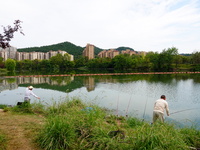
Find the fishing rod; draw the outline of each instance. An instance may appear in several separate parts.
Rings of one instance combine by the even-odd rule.
[[[130,104],[130,102],[132,98],[132,93],[131,96],[129,100],[129,101],[126,112],[126,117],[128,117],[128,112]]]
[[[117,117],[118,115],[118,111],[119,99],[119,94],[118,94],[117,106],[116,113]]]
[[[147,101],[149,99],[146,99],[145,107],[143,115],[143,120],[144,122],[144,118],[146,113],[146,109]]]
[[[116,115],[119,116],[119,96],[121,91],[119,91],[118,94],[117,107],[116,111]],[[118,85],[118,89],[120,90],[120,85]]]
[[[186,109],[178,111],[171,113],[170,114],[170,115],[182,112],[191,110],[200,109],[200,108],[189,108],[191,109]]]

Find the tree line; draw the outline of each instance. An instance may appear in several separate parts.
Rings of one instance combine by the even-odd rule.
[[[156,52],[150,52],[145,55],[135,55],[121,54],[116,56],[112,59],[108,58],[97,58],[90,60],[89,59],[87,63],[84,64],[89,68],[104,68],[106,69],[111,68],[117,70],[126,70],[147,71],[177,71],[186,69],[192,71],[199,71],[200,69],[200,52],[195,52],[193,53],[189,56],[180,55],[178,54],[178,50],[175,46],[171,48],[165,49],[160,53]]]
[[[54,72],[67,71],[75,69],[84,68],[91,70],[98,69],[103,69],[107,70],[108,69],[124,71],[128,71],[132,70],[137,71],[178,71],[182,70],[193,71],[200,71],[200,52],[194,52],[189,56],[179,55],[176,47],[165,49],[161,53],[155,52],[150,52],[145,55],[134,55],[122,54],[118,55],[113,58],[100,58],[96,56],[96,58],[90,60],[86,57],[81,57],[72,61],[70,61],[68,53],[63,56],[60,54],[56,54],[58,55],[52,57],[48,60],[23,60],[19,61],[11,59],[7,59],[6,61],[3,61],[3,58],[0,58],[0,68],[5,68],[10,71],[41,71]]]

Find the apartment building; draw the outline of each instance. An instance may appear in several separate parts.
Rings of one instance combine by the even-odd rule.
[[[87,44],[85,49],[83,51],[83,56],[88,57],[89,61],[91,59],[94,59],[94,45],[91,44]]]
[[[4,60],[7,60],[8,58],[15,59],[16,58],[16,54],[17,50],[15,47],[8,47],[4,49],[1,48],[0,51],[0,57],[4,58]]]
[[[104,50],[99,53],[98,56],[101,58],[107,57],[112,59],[113,58],[118,55],[119,55],[119,51],[112,49],[108,50]]]
[[[120,52],[114,49],[109,49],[111,50],[104,50],[102,51],[97,55],[101,58],[105,58],[106,57],[111,58],[111,59],[120,54]],[[133,55],[137,55],[146,56],[146,52],[142,51],[135,51],[128,49],[124,50],[123,51],[122,49],[121,54],[129,54],[130,56]]]
[[[138,51],[138,55],[145,56],[146,56],[147,52],[143,51]]]
[[[5,60],[7,60],[7,51],[3,50],[0,50],[0,57],[1,57]]]
[[[121,54],[129,54],[131,56],[132,55],[136,55],[137,53],[135,51],[128,49],[124,50],[123,51],[122,49]]]
[[[1,56],[4,60],[5,61],[9,58],[17,60],[23,60],[27,59],[32,60],[38,59],[39,60],[47,59],[47,60],[51,58],[52,56],[56,56],[58,54],[64,55],[67,54],[69,55],[69,61],[73,61],[74,60],[74,56],[69,54],[65,51],[57,50],[59,51],[50,51],[45,53],[43,52],[18,52],[16,48],[14,47],[10,47],[5,49],[0,49],[0,58]]]

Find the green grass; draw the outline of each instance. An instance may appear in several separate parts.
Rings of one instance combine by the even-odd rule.
[[[7,146],[7,141],[6,136],[2,133],[0,131],[0,150],[5,150]]]
[[[59,102],[55,102],[50,106],[43,106],[41,103],[15,108],[12,109],[16,112],[20,112],[27,113],[37,113],[44,116],[46,120],[45,124],[42,125],[40,130],[38,133],[36,141],[41,148],[47,150],[51,150],[76,149],[83,150],[87,149],[100,150],[98,149],[110,150],[114,149],[121,150],[128,149],[145,150],[168,150],[177,149],[182,150],[189,149],[189,147],[193,147],[200,148],[200,131],[194,128],[183,128],[177,129],[174,124],[162,123],[156,123],[152,125],[146,122],[139,119],[130,117],[128,118],[120,116],[120,117],[107,113],[104,109],[92,104],[84,104],[81,100],[77,99],[73,99]]]

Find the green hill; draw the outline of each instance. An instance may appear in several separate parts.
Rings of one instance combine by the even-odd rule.
[[[115,49],[119,51],[130,49],[128,50],[130,50],[134,51],[135,50],[129,47],[119,47]]]
[[[82,53],[85,47],[78,46],[72,43],[68,42],[63,42],[61,43],[50,45],[38,47],[32,47],[17,49],[17,51],[22,52],[34,52],[32,51],[39,52],[47,52],[53,50],[51,51],[55,51],[60,50],[65,51],[70,54],[74,55],[75,59],[80,57],[81,55],[82,57]],[[119,47],[115,49],[119,51],[120,51],[128,49],[133,50],[135,50],[129,47]],[[104,49],[99,48],[95,46],[94,51],[95,55],[96,55]]]

